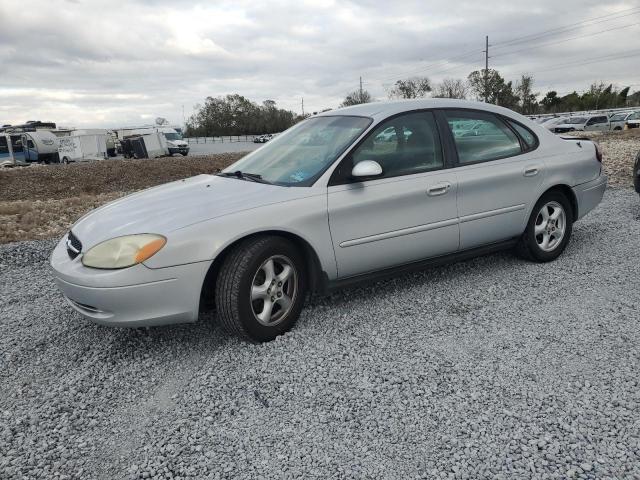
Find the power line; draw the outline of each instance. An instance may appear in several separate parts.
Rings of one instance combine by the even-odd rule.
[[[601,62],[606,62],[608,61],[634,57],[640,55],[640,49],[636,50],[632,50],[627,52],[620,52],[615,54],[596,57],[589,59],[583,59],[571,62],[566,63],[558,64],[549,68],[544,69],[540,70],[536,70],[536,73],[551,71],[556,70],[561,68],[572,67],[577,67],[594,63]],[[527,74],[525,73],[527,72],[519,74],[520,75]]]
[[[557,45],[572,40],[584,38],[601,34],[613,31],[620,30],[634,26],[640,25],[640,23],[635,23],[626,25],[615,27],[588,34],[572,37],[566,39],[550,42],[540,44],[515,50],[497,54],[491,58],[495,58],[509,55],[546,46]]]
[[[373,78],[374,81],[378,81],[382,83],[386,81],[393,80],[404,77],[408,75],[413,75],[428,70],[432,67],[438,66],[438,63],[440,67],[446,66],[446,64],[450,63],[454,60],[466,58],[484,52],[483,50],[473,50],[460,55],[452,57],[446,60],[440,60],[431,64],[419,68],[419,69],[407,72],[396,74],[392,76],[384,78]]]
[[[583,24],[593,22],[592,25],[615,20],[640,13],[640,7],[632,7],[632,8],[606,15],[600,16],[548,30],[515,38],[502,42],[498,42],[495,44],[496,48],[504,48],[511,45],[519,43],[526,42],[548,36],[555,35],[580,28],[586,26]],[[633,10],[633,12],[620,15],[622,13],[628,12]],[[606,18],[613,16],[615,18]]]
[[[584,26],[589,22],[593,25],[622,18],[640,13],[640,7],[634,7],[605,15],[594,17],[577,22],[536,33],[510,39],[503,42],[492,44],[495,49],[500,49],[520,43],[568,32]],[[473,50],[450,58],[441,60],[427,65],[415,70],[395,74],[389,77],[374,79],[382,83],[404,77],[404,76],[413,75],[427,71],[434,67],[444,67],[456,60],[460,60],[468,58],[479,53],[485,53],[485,50]],[[502,55],[506,55],[509,53],[503,53]]]

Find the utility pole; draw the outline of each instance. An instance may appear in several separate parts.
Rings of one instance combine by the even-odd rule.
[[[485,60],[484,81],[485,95],[484,97],[485,103],[488,103],[488,70],[489,50],[489,46],[488,35],[486,36],[485,49],[484,51],[485,55]]]
[[[362,81],[362,77],[360,75],[359,82],[359,87],[360,101],[362,101],[363,95]]]
[[[303,118],[304,116],[304,100],[303,96],[301,101],[302,113]]]

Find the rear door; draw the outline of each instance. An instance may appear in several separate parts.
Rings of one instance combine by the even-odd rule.
[[[26,135],[22,135],[22,143],[24,150],[25,160],[30,162],[34,162],[39,160],[38,156],[38,152],[35,145],[34,141]]]
[[[528,208],[535,199],[535,195],[544,175],[544,162],[534,154],[538,143],[537,137],[527,128],[517,123],[491,113],[482,111],[446,109],[442,111],[443,119],[448,126],[457,154],[455,173],[458,183],[458,211],[460,219],[460,249],[464,250],[506,240],[520,235],[524,229]],[[473,123],[471,131],[467,126]]]
[[[432,112],[422,111],[399,115],[380,123],[341,163],[332,175],[328,189],[328,203],[329,223],[338,269],[338,276],[342,278],[409,263],[426,258],[454,252],[458,249],[459,235],[456,201],[457,179],[451,168],[447,169],[439,129]],[[383,172],[381,176],[363,181],[355,181],[349,177],[353,166],[362,160],[373,160],[381,165]]]
[[[13,154],[14,159],[16,163],[21,163],[25,162],[25,154],[22,141],[22,135],[18,134],[11,134],[10,138]]]

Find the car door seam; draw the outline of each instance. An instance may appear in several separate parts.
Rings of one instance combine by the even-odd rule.
[[[522,210],[526,207],[526,204],[520,204],[487,211],[466,215],[460,218],[460,223],[464,223],[472,221],[486,218],[502,214],[509,213],[517,211]]]
[[[449,226],[457,225],[459,222],[458,218],[454,218],[431,223],[419,225],[377,234],[345,241],[339,244],[341,248],[347,248],[353,246],[404,236],[442,228]]]

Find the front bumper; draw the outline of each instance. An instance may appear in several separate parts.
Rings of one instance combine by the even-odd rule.
[[[179,153],[183,155],[187,155],[189,151],[189,147],[168,147],[168,149],[171,155],[172,154]]]
[[[572,187],[577,200],[578,210],[578,214],[576,220],[583,217],[597,206],[600,202],[602,200],[607,183],[607,176],[602,173],[599,177],[592,181]]]
[[[50,262],[54,272],[56,283],[71,306],[89,320],[101,325],[134,327],[162,325],[197,321],[199,309],[200,292],[210,261],[157,269],[151,269],[142,264],[119,270],[103,270],[84,267],[81,262],[82,254],[71,261],[66,251],[66,235],[53,251]]]

